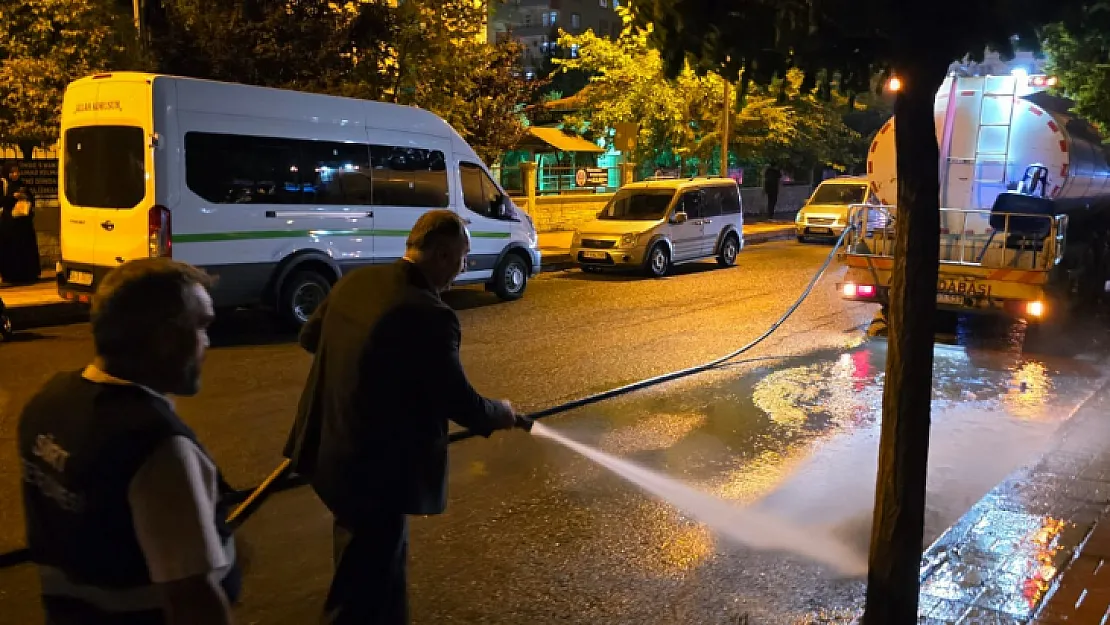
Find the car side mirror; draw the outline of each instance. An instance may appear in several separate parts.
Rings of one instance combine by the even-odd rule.
[[[494,213],[498,219],[505,220],[513,218],[513,212],[510,206],[507,196],[502,195],[490,202],[492,203],[494,209]]]
[[[683,211],[676,211],[672,217],[671,222],[676,225],[684,223],[688,221],[688,215]]]

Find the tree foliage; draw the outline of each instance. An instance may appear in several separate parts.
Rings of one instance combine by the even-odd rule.
[[[41,145],[57,139],[60,110],[65,86],[73,80],[106,69],[118,67],[132,59],[127,43],[133,38],[133,31],[126,20],[107,2],[99,0],[0,0],[0,141],[25,146]]]
[[[856,162],[861,137],[843,123],[842,113],[846,100],[826,101],[802,90],[803,75],[795,69],[768,87],[753,87],[740,108],[725,100],[725,79],[713,71],[700,75],[687,65],[674,77],[668,77],[660,51],[650,45],[651,27],[635,26],[628,11],[622,10],[627,24],[618,40],[596,36],[591,30],[579,35],[562,35],[559,40],[560,48],[577,50],[577,56],[554,60],[562,71],[590,74],[589,88],[584,92],[585,106],[579,124],[588,119],[592,125],[607,128],[623,122],[635,122],[641,126],[635,161],[655,160],[665,151],[685,159],[693,158],[705,163],[717,157],[724,109],[730,110],[730,151],[743,163],[777,162],[801,170],[822,162],[848,166]]]
[[[431,110],[448,120],[475,148],[484,159],[493,160],[527,132],[517,108],[530,99],[538,83],[525,81],[518,65],[519,49],[514,42],[479,43],[475,37],[484,29],[485,7],[468,0],[410,0],[399,3],[357,1],[335,2],[241,0],[166,0],[157,26],[156,53],[162,72],[267,86],[298,89],[417,106]]]
[[[1044,47],[1048,60],[1048,71],[1058,76],[1060,83],[1059,92],[1075,101],[1075,111],[1097,125],[1105,136],[1110,129],[1110,2],[1097,2],[1081,11],[1081,18],[1068,25],[1060,23],[1054,24],[1045,29]]]
[[[347,50],[355,16],[340,6],[330,3],[299,0],[276,2],[269,0],[164,0],[151,15],[149,23],[151,50],[160,72],[172,74],[232,81],[263,86],[309,89],[319,89],[335,76],[344,72],[347,62],[342,54]]]

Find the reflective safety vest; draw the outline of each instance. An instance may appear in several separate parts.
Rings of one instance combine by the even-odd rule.
[[[21,416],[18,432],[28,543],[32,558],[39,566],[44,606],[52,624],[154,625],[164,623],[160,591],[152,582],[132,522],[128,489],[134,475],[156,448],[172,436],[183,436],[198,444],[194,433],[176,415],[171,405],[164,399],[136,385],[94,383],[82,377],[80,371],[56,375],[28,402]],[[224,522],[227,507],[218,504],[214,521],[233,566],[218,574],[230,601],[238,598],[240,577],[231,532]]]

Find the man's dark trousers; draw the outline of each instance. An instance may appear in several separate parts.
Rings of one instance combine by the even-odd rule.
[[[402,514],[384,513],[350,526],[337,518],[334,527],[334,552],[335,572],[325,605],[323,624],[328,625],[406,625],[408,621],[406,586],[406,565],[408,541],[407,517]]]
[[[773,219],[777,202],[779,191],[776,187],[772,189],[766,189],[767,199],[767,213],[768,219]]]

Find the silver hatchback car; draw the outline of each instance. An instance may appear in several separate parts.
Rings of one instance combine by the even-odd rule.
[[[738,186],[731,178],[699,177],[634,183],[621,187],[596,218],[576,230],[571,247],[571,257],[583,270],[624,269],[642,268],[649,276],[662,277],[676,264],[714,257],[725,267],[734,265],[738,254],[743,248],[743,208]]]

